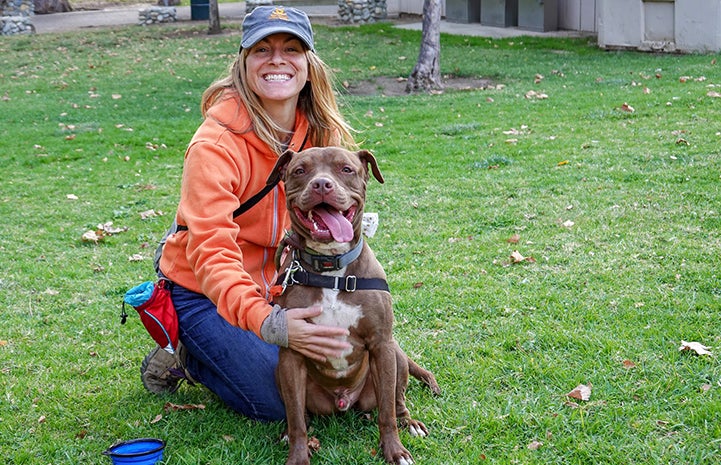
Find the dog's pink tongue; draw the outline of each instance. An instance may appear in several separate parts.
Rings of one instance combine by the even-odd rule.
[[[314,208],[314,213],[318,214],[329,230],[335,241],[343,243],[352,241],[353,237],[353,226],[338,210],[329,210],[325,208]]]

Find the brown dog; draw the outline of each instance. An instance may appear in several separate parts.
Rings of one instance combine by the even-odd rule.
[[[424,423],[412,419],[405,405],[405,394],[409,373],[423,382],[438,395],[440,390],[433,374],[410,360],[392,337],[393,313],[384,270],[362,237],[362,217],[369,171],[382,184],[383,179],[373,155],[367,151],[352,152],[335,147],[309,149],[298,153],[288,151],[281,156],[269,181],[279,175],[284,181],[293,232],[288,253],[280,267],[282,292],[274,301],[283,308],[322,306],[324,312],[312,321],[318,324],[340,326],[349,329],[348,341],[353,347],[340,358],[317,363],[292,350],[281,348],[277,373],[278,388],[285,403],[290,451],[286,465],[310,464],[305,412],[327,415],[353,408],[363,411],[378,409],[380,444],[386,461],[398,465],[413,464],[412,456],[400,442],[397,419],[414,435],[425,436],[429,433]]]

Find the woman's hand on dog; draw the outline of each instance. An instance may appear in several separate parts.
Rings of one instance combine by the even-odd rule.
[[[286,311],[288,334],[288,347],[315,361],[324,362],[331,358],[341,358],[344,351],[351,348],[350,344],[341,338],[349,335],[349,331],[344,328],[314,324],[308,320],[322,314],[322,307],[318,306],[305,308],[293,308]]]

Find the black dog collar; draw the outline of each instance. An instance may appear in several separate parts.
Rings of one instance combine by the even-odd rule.
[[[302,250],[295,249],[298,258],[311,267],[313,271],[318,272],[336,271],[345,267],[357,259],[360,255],[362,251],[364,242],[362,237],[354,248],[344,254],[331,256],[315,254]]]

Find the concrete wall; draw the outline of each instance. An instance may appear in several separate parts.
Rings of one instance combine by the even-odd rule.
[[[683,50],[706,52],[712,51],[716,52],[721,50],[721,0],[676,0],[675,33],[676,47]]]
[[[574,30],[588,32],[596,32],[596,18],[597,0],[559,0],[558,5],[558,25],[559,29],[568,30]]]
[[[558,0],[558,29],[597,32],[599,46],[606,48],[628,48],[646,50],[656,50],[694,52],[721,52],[721,0]],[[423,10],[423,0],[388,0],[388,16],[397,16],[401,13],[407,13],[421,15]],[[442,15],[446,17],[446,2],[451,0],[442,0]]]
[[[557,0],[558,4],[558,28],[566,30],[575,30],[589,32],[596,32],[596,13],[598,0]],[[400,14],[405,13],[422,15],[423,5],[423,0],[388,0],[387,4],[389,16],[396,17]],[[447,0],[442,0],[442,6],[441,14],[445,17],[447,9],[446,4]]]
[[[598,45],[605,48],[630,48],[642,50],[696,52],[721,51],[721,0],[599,0],[598,17]]]

